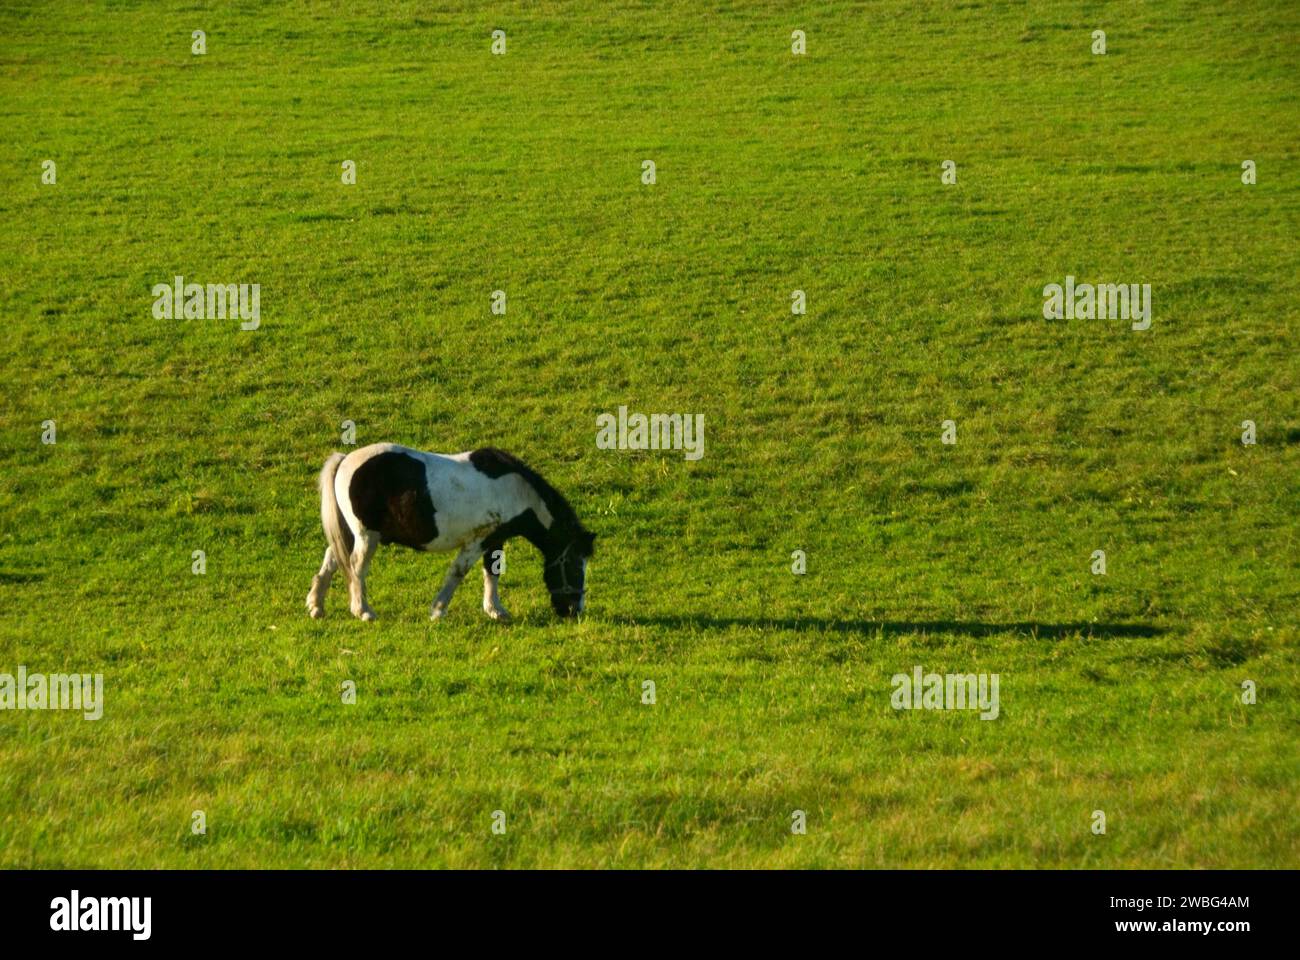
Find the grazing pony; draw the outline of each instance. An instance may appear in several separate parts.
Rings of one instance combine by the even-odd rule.
[[[323,617],[325,596],[335,572],[341,567],[348,581],[351,614],[366,621],[377,617],[366,601],[365,582],[371,557],[380,544],[395,543],[427,552],[459,551],[432,606],[431,619],[442,619],[458,586],[477,560],[483,558],[484,612],[495,620],[510,621],[497,593],[503,547],[508,539],[522,535],[544,555],[544,578],[555,613],[562,617],[575,617],[584,610],[587,562],[592,553],[595,535],[584,528],[566,498],[516,457],[491,447],[453,455],[429,453],[393,444],[368,445],[349,454],[332,453],[320,473],[321,515],[328,546],[305,603],[312,618]]]

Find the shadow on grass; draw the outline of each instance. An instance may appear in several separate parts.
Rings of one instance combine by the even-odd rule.
[[[39,582],[45,579],[45,574],[37,572],[32,573],[18,572],[0,571],[0,584],[21,584]]]
[[[717,617],[705,615],[683,615],[679,616],[613,617],[614,622],[632,626],[649,626],[706,630],[723,630],[731,628],[753,628],[802,632],[826,632],[870,635],[927,634],[951,634],[973,637],[982,637],[1011,633],[1052,640],[1078,636],[1102,638],[1151,637],[1165,634],[1164,628],[1142,623],[1081,622],[1067,623],[957,621],[949,620],[917,621],[866,620],[862,619],[730,617]]]

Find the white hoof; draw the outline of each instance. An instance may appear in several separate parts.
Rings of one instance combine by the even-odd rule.
[[[484,612],[488,617],[498,622],[505,623],[510,623],[512,619],[511,615],[503,608],[495,608],[484,606]]]
[[[438,621],[444,618],[447,611],[447,607],[437,604],[436,604],[431,608],[430,619],[434,621]]]
[[[320,619],[324,617],[325,613],[324,609],[319,606],[309,604],[308,607],[309,616],[314,619]]]

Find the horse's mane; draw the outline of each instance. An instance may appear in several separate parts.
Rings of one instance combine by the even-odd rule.
[[[493,478],[510,473],[518,474],[535,490],[551,514],[556,525],[561,529],[570,529],[580,532],[584,529],[574,509],[564,496],[538,473],[514,455],[494,447],[486,447],[471,451],[470,460],[477,469]]]

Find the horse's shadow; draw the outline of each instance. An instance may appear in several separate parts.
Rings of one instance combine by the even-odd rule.
[[[834,619],[819,617],[725,617],[694,614],[667,616],[615,616],[613,621],[630,626],[652,626],[678,629],[723,630],[734,628],[753,628],[802,632],[828,632],[869,636],[892,635],[952,634],[970,637],[983,637],[1009,633],[1020,634],[1040,639],[1055,640],[1078,636],[1097,638],[1131,638],[1159,636],[1167,632],[1164,628],[1141,623],[1085,622],[996,622],[948,620],[906,621],[856,619]]]

